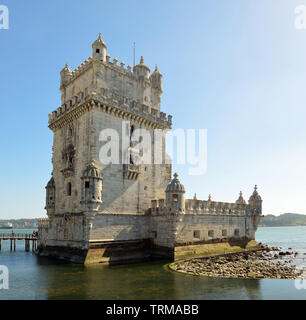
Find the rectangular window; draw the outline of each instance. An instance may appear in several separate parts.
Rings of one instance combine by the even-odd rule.
[[[225,237],[227,236],[227,230],[222,230],[222,236]]]
[[[85,181],[85,188],[89,188],[90,186],[90,182],[89,181]]]
[[[71,196],[72,186],[71,188],[71,183],[69,182],[67,186],[67,195],[70,196]]]
[[[235,229],[234,235],[237,236],[239,236],[239,229]]]
[[[214,237],[214,230],[209,230],[208,233],[209,238],[210,237]]]
[[[193,236],[195,239],[200,239],[200,231],[199,230],[195,230]]]

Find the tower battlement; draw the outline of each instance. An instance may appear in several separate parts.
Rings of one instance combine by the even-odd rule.
[[[70,115],[74,113],[77,116],[82,114],[82,110],[87,110],[95,106],[102,109],[106,112],[113,113],[117,113],[119,116],[127,119],[132,118],[137,122],[138,121],[146,122],[150,126],[157,129],[171,129],[172,125],[172,116],[148,106],[149,105],[142,104],[125,96],[120,96],[113,91],[102,88],[97,95],[96,92],[90,95],[86,95],[87,90],[81,92],[77,95],[70,99],[60,107],[59,107],[50,114],[48,122],[50,129],[54,130],[58,127],[66,125],[69,118],[73,119],[76,118]]]
[[[92,45],[93,51],[92,55],[82,63],[75,69],[71,70],[67,63],[60,73],[61,80],[60,85],[61,97],[62,105],[69,103],[78,97],[82,93],[86,96],[91,94],[96,95],[101,94],[101,90],[105,90],[112,95],[117,95],[144,105],[148,107],[159,111],[160,109],[162,90],[162,76],[157,66],[152,74],[149,67],[145,65],[143,57],[141,57],[140,62],[132,68],[129,64],[126,68],[123,61],[118,64],[118,58],[113,58],[112,62],[110,55],[106,54],[107,47],[100,34],[98,39]]]

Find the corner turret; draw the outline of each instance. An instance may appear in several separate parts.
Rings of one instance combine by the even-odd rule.
[[[91,161],[86,168],[83,173],[82,180],[82,199],[81,203],[86,204],[89,209],[94,210],[98,209],[102,203],[102,177],[100,169],[96,164],[95,161]]]
[[[249,199],[248,203],[251,208],[251,211],[253,214],[260,215],[262,214],[262,200],[259,194],[258,193],[257,188],[258,190],[257,185],[255,185],[253,193]]]
[[[46,204],[45,208],[47,211],[47,215],[49,216],[53,214],[55,209],[55,182],[53,177],[53,175],[47,184],[46,189]]]
[[[159,71],[157,64],[155,68],[155,69],[151,76],[151,80],[152,86],[154,89],[158,90],[161,95],[162,91],[162,75]]]
[[[61,79],[60,88],[62,88],[66,86],[69,82],[71,78],[72,72],[69,67],[67,62],[65,66],[61,71],[60,74]]]
[[[173,214],[184,213],[185,211],[185,198],[184,200],[185,189],[183,185],[180,182],[178,178],[178,174],[176,172],[173,179],[168,185],[165,192],[166,192],[166,206],[168,210],[169,213],[175,213]]]
[[[134,66],[133,71],[135,73],[139,80],[149,80],[150,76],[150,68],[144,64],[144,60],[143,56],[141,56],[140,63],[138,65]]]
[[[106,57],[107,47],[104,41],[102,40],[101,33],[99,33],[99,36],[97,40],[92,44],[93,52],[92,56],[94,60],[100,60],[104,62],[106,62]]]

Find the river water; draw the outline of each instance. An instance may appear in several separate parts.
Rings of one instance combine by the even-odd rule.
[[[168,261],[162,261],[122,266],[115,266],[93,265],[87,266],[70,264],[47,258],[38,257],[31,252],[24,252],[24,245],[23,241],[18,241],[16,252],[9,252],[9,241],[5,242],[0,253],[0,265],[6,265],[9,270],[9,290],[0,289],[0,300],[11,299],[117,299],[168,299],[172,300],[187,299],[306,299],[306,289],[296,289],[296,280],[270,279],[251,280],[241,279],[223,279],[193,276],[176,273],[168,270],[166,266]],[[285,249],[291,248],[299,253],[297,260],[297,264],[302,267],[306,265],[306,227],[267,227],[258,229],[256,236],[257,241],[270,245],[279,246]],[[32,233],[32,230],[15,230],[15,234],[25,232]],[[12,232],[8,230],[0,230],[0,233]]]

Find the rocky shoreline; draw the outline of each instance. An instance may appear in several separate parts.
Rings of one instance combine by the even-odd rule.
[[[262,279],[262,278],[277,279],[295,279],[302,274],[302,270],[298,270],[294,264],[294,257],[299,253],[292,251],[282,251],[281,248],[275,247],[269,247],[261,244],[257,250],[252,250],[215,256],[205,257],[176,262],[169,266],[172,270],[194,275],[203,276],[229,278]]]

